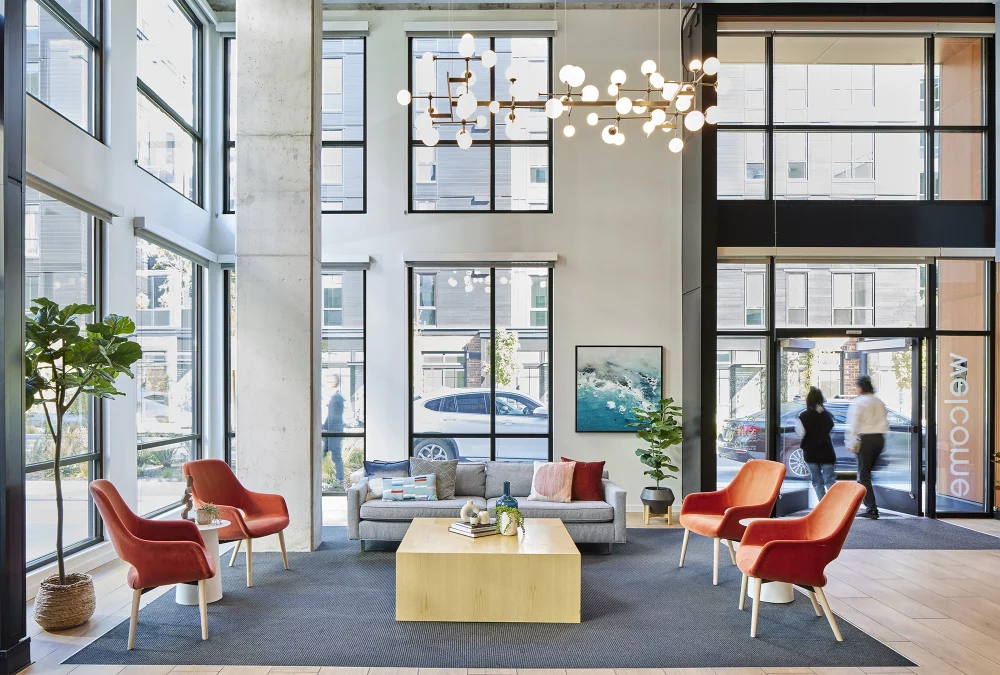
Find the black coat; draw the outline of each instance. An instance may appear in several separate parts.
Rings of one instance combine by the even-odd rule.
[[[834,421],[832,415],[824,409],[821,411],[806,409],[799,415],[799,419],[805,430],[805,434],[801,440],[800,444],[806,463],[829,464],[836,464],[836,456],[832,442],[830,433],[834,426]]]

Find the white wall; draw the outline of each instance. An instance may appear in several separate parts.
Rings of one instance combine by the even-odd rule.
[[[368,196],[366,215],[324,216],[323,241],[324,261],[346,253],[370,254],[375,261],[368,275],[367,340],[367,457],[400,458],[407,456],[407,334],[404,256],[435,253],[556,252],[561,256],[554,272],[552,417],[555,455],[582,460],[605,460],[612,478],[628,490],[630,506],[637,507],[640,489],[650,483],[633,451],[639,445],[632,434],[575,434],[575,346],[589,344],[664,345],[664,395],[681,399],[680,156],[667,152],[665,133],[647,140],[636,121],[625,126],[626,145],[614,148],[600,141],[599,128],[586,126],[584,115],[574,116],[577,133],[573,140],[562,137],[563,117],[555,126],[553,214],[453,214],[429,212],[407,215],[407,110],[394,101],[397,90],[407,87],[407,44],[404,21],[445,21],[448,14],[438,11],[325,12],[325,20],[367,20],[371,26],[367,42]],[[657,59],[657,14],[655,10],[570,10],[568,32],[559,11],[559,30],[554,43],[555,72],[567,61],[585,68],[589,80],[604,91],[614,68],[624,68],[632,82],[640,79],[639,66],[647,58]],[[550,11],[455,11],[456,31],[464,21],[552,21]],[[663,61],[667,76],[679,77],[677,12],[662,13]],[[218,220],[217,246],[230,249],[232,217]],[[570,42],[566,60],[563,56],[566,36]],[[678,489],[679,480],[666,483]]]

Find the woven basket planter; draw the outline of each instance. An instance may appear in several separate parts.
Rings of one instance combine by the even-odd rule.
[[[66,574],[66,584],[60,584],[58,574],[49,577],[42,581],[35,602],[34,619],[46,631],[63,630],[78,626],[89,620],[94,613],[96,605],[96,600],[93,581],[89,574]]]

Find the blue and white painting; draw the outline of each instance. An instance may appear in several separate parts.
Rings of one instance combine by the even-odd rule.
[[[577,398],[576,407],[576,432],[635,432],[626,425],[635,420],[632,408],[653,409],[662,396],[662,347],[636,347],[578,346],[576,357]]]

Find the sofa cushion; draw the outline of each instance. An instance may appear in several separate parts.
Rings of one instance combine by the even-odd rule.
[[[474,463],[459,463],[457,467],[455,489],[456,495],[471,495],[485,497],[486,483],[486,467],[485,463],[479,462]]]
[[[491,461],[486,464],[486,498],[496,498],[503,494],[503,481],[511,481],[511,495],[517,498],[526,498],[530,493],[534,471],[533,462],[501,462]]]
[[[558,518],[566,522],[611,522],[614,518],[614,508],[606,502],[600,501],[590,501],[563,503],[530,501],[526,500],[519,502],[518,508],[526,518]],[[496,508],[496,498],[487,501],[489,509]]]
[[[361,506],[360,513],[362,519],[367,520],[394,521],[409,521],[415,518],[423,517],[438,518],[459,518],[462,507],[470,500],[480,509],[486,508],[486,501],[483,497],[471,496],[460,496],[450,500],[424,501],[417,502],[411,501],[399,502],[376,500],[366,502]]]
[[[410,461],[410,475],[423,475],[434,474],[436,478],[437,499],[447,500],[454,499],[456,494],[456,477],[458,460],[434,460],[412,457]]]

